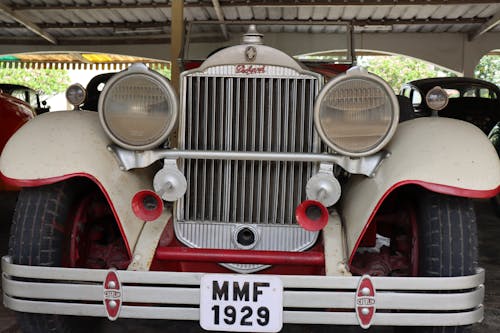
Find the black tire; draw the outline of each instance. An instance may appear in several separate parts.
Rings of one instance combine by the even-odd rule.
[[[9,244],[9,254],[12,258],[14,263],[18,264],[38,266],[63,266],[63,256],[68,244],[67,233],[68,228],[67,221],[71,220],[72,209],[88,188],[85,183],[72,180],[42,187],[23,189],[20,193],[13,219]],[[24,333],[44,333],[48,332],[59,333],[79,332],[88,331],[88,319],[70,316],[50,315],[17,312],[18,324]]]
[[[494,196],[496,197],[491,198],[491,202],[496,214],[496,215],[500,217],[500,195]]]
[[[425,191],[418,196],[419,256],[419,276],[430,277],[445,277],[462,276],[475,274],[478,263],[478,253],[476,219],[472,201],[466,198],[443,195]],[[470,326],[459,326],[455,327],[428,327],[412,328],[412,332],[427,333],[462,333],[470,331]],[[406,333],[410,330],[402,330]]]

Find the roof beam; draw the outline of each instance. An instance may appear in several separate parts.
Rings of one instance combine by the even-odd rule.
[[[52,36],[46,32],[24,15],[14,10],[10,7],[0,2],[0,12],[8,16],[16,21],[20,24],[39,36],[43,38],[49,42],[53,44],[57,44],[57,40]]]
[[[386,6],[409,5],[464,5],[464,0],[276,0],[272,1],[268,0],[236,0],[226,1],[220,1],[220,7],[234,7],[238,6],[255,7],[292,7],[325,6]],[[154,8],[172,8],[172,1],[168,1],[162,3],[154,2],[144,3],[140,2],[130,3],[88,4],[90,5],[76,4],[14,4],[11,8],[16,11],[35,10],[72,10],[127,9]],[[195,7],[213,7],[213,2],[205,0],[206,1],[188,2],[184,4],[184,8]],[[470,4],[497,4],[498,0],[466,0]]]
[[[222,33],[225,39],[228,40],[229,38],[229,36],[226,25],[224,23],[225,18],[222,10],[221,7],[219,0],[212,0],[213,7],[215,11],[217,18],[221,23],[220,25]]]
[[[470,41],[472,41],[495,27],[500,24],[500,11],[498,11],[493,17],[486,22],[482,24],[479,28],[473,31],[469,34],[468,39]]]
[[[464,24],[483,24],[487,22],[488,18],[479,18],[436,19],[390,19],[374,20],[370,19],[364,20],[240,20],[224,20],[224,25],[239,24],[245,25],[249,24],[272,25],[340,25],[351,24],[355,26],[380,25],[424,25],[428,24],[437,25]],[[111,28],[138,30],[149,28],[163,28],[168,25],[168,21],[163,22],[157,21],[151,21],[149,22],[131,22],[115,23],[111,22],[101,23],[43,23],[37,25],[43,29],[88,29]],[[23,26],[17,23],[0,23],[0,28],[22,28]],[[220,24],[219,20],[203,20],[201,21],[189,21],[193,24]]]
[[[376,25],[382,25],[386,26],[395,25],[424,25],[428,24],[435,25],[466,24],[480,24],[486,22],[487,18],[458,18],[456,19],[389,19],[373,20],[369,19],[363,20],[313,20],[225,20],[223,24],[230,25],[247,25],[251,24],[264,25],[309,25],[313,26],[342,25],[365,26]],[[218,24],[218,21],[210,20],[200,20],[196,21],[191,21],[192,24]]]
[[[121,36],[117,37],[105,36],[98,37],[90,36],[75,38],[62,37],[58,39],[58,46],[75,45],[119,45],[128,44],[132,45],[153,44],[170,44],[172,35],[163,33],[145,36]],[[4,37],[0,36],[0,44],[19,45],[39,45],[44,44],[41,40],[30,37]],[[224,41],[218,32],[217,34],[207,34],[193,35],[191,38],[191,42],[196,43],[213,43],[224,42]]]

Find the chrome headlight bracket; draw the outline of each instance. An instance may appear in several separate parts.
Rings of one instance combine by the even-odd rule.
[[[181,158],[207,160],[244,160],[269,161],[315,162],[337,164],[349,173],[365,175],[369,177],[373,177],[384,159],[388,157],[390,153],[386,151],[381,151],[372,155],[359,158],[352,158],[348,156],[329,154],[311,154],[289,153],[255,152],[217,151],[188,151],[172,149],[164,149],[141,151],[132,151],[113,145],[109,145],[108,150],[113,153],[122,171],[126,171],[134,169],[147,167],[161,159],[175,160]]]

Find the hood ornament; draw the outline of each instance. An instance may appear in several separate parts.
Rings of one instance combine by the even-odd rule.
[[[257,30],[255,25],[250,25],[248,31],[243,35],[242,42],[244,44],[253,44],[262,45],[263,43],[263,34],[259,33]]]

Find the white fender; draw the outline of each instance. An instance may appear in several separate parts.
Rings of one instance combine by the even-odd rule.
[[[23,187],[36,186],[48,184],[74,177],[86,177],[92,179],[103,191],[111,206],[117,220],[129,253],[132,253],[144,222],[136,217],[131,208],[131,201],[134,194],[140,190],[147,189],[153,190],[152,185],[153,176],[151,169],[141,169],[130,171],[121,171],[112,153],[108,151],[107,147],[111,142],[103,130],[99,120],[97,112],[77,111],[63,111],[46,113],[35,118],[15,133],[5,147],[0,159],[0,171],[7,182]]]
[[[500,192],[500,160],[492,145],[480,129],[466,122],[447,118],[419,118],[399,124],[395,135],[385,149],[392,154],[383,162],[373,178],[356,175],[351,177],[341,200],[340,209],[346,230],[347,245],[351,260],[364,232],[384,199],[396,188],[409,184],[415,184],[439,193],[474,198],[489,198]]]

